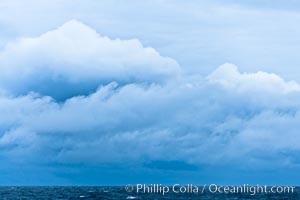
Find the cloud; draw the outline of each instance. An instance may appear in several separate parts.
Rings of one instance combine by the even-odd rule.
[[[248,74],[238,72],[237,67],[230,64],[224,64],[206,77],[190,77],[162,84],[155,83],[148,85],[137,83],[130,83],[123,85],[113,82],[104,86],[100,86],[98,90],[88,95],[74,96],[61,103],[57,103],[53,98],[41,96],[34,93],[18,97],[2,97],[0,106],[1,120],[0,128],[2,133],[0,144],[5,154],[13,160],[38,160],[42,162],[66,163],[73,164],[84,163],[88,165],[110,163],[140,163],[162,161],[180,161],[198,166],[207,164],[214,165],[226,164],[231,165],[247,158],[240,166],[246,166],[250,164],[262,167],[293,165],[297,165],[297,159],[288,152],[298,152],[300,147],[297,143],[297,135],[299,116],[298,112],[299,108],[299,85],[294,82],[286,82],[276,75],[263,72],[259,72]],[[286,152],[290,157],[283,156],[281,152]],[[4,113],[10,113],[9,117]]]
[[[272,93],[281,93],[300,92],[300,86],[296,81],[291,81],[285,82],[281,77],[277,75],[272,73],[272,74],[261,71],[254,73],[245,73],[241,74],[238,70],[236,66],[232,64],[225,64],[221,66],[210,75],[208,76],[208,80],[213,83],[218,83],[224,86],[224,87],[240,91],[241,92],[258,91]]]
[[[13,163],[34,163],[35,167],[41,165],[78,165],[82,164],[86,166],[135,164],[145,166],[152,166],[156,163],[178,163],[185,167],[194,169],[200,166],[232,166],[243,168],[255,167],[273,169],[285,167],[297,168],[299,161],[297,155],[300,149],[298,133],[300,116],[299,111],[300,85],[294,81],[286,81],[278,75],[261,71],[248,73],[240,72],[234,64],[224,64],[205,77],[198,74],[192,75],[185,74],[175,61],[169,58],[160,56],[153,48],[144,48],[138,40],[113,40],[103,37],[88,27],[76,21],[71,21],[56,30],[48,32],[37,38],[22,39],[6,47],[0,54],[0,85],[3,90],[0,94],[0,141],[1,157]]]
[[[47,32],[36,38],[22,38],[15,42],[8,45],[0,54],[0,68],[1,72],[0,79],[0,86],[15,95],[23,95],[32,91],[45,95],[49,95],[56,99],[64,99],[75,95],[86,94],[96,90],[99,85],[108,83],[112,81],[118,81],[119,83],[144,82],[163,82],[171,77],[178,76],[180,72],[180,68],[174,59],[160,56],[158,52],[150,47],[144,47],[137,39],[125,40],[116,39],[112,40],[107,37],[101,36],[89,27],[75,20],[71,20],[55,30]]]

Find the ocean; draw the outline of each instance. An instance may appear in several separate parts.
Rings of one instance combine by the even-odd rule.
[[[287,194],[263,194],[261,193],[253,195],[247,194],[214,194],[207,192],[195,194],[196,193],[181,194],[177,194],[173,192],[170,192],[164,195],[160,194],[146,194],[133,192],[129,193],[124,189],[126,187],[116,186],[113,187],[109,186],[105,187],[103,186],[99,187],[93,186],[76,186],[62,187],[58,186],[40,187],[32,187],[28,186],[24,187],[18,187],[7,186],[3,187],[0,187],[0,200],[43,200],[53,200],[57,199],[64,200],[75,200],[79,199],[102,200],[143,199],[151,200],[170,199],[195,200],[193,199],[210,200],[241,200],[245,199],[280,200],[290,200],[288,199],[299,200],[300,198],[300,187],[296,187],[293,193]]]

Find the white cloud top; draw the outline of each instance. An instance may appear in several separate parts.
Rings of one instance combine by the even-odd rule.
[[[275,74],[259,71],[255,73],[240,73],[236,65],[230,64],[223,64],[210,75],[208,76],[208,80],[213,83],[218,83],[222,85],[227,88],[245,92],[254,91],[260,91],[274,93],[279,93],[300,92],[300,85],[294,81],[290,81],[286,82],[279,76]]]
[[[6,47],[0,54],[0,85],[14,95],[25,94],[33,90],[44,95],[49,95],[58,99],[69,97],[73,95],[86,94],[94,90],[101,84],[106,84],[112,81],[118,81],[119,83],[140,82],[163,82],[171,77],[173,78],[179,75],[180,69],[176,61],[170,58],[160,56],[156,50],[150,47],[145,47],[136,39],[129,40],[111,39],[107,37],[100,36],[96,31],[76,20],[71,20],[55,30],[46,33],[36,38],[22,38]]]

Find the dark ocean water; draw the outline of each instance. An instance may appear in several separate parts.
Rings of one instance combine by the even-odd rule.
[[[216,200],[220,200],[224,199],[226,200],[249,199],[258,199],[279,200],[289,199],[300,200],[300,189],[298,186],[292,194],[258,194],[254,195],[246,194],[212,194],[208,192],[200,193],[181,194],[169,193],[164,195],[160,194],[144,194],[133,192],[129,193],[125,191],[124,187],[118,187],[120,186],[116,187],[0,187],[0,199],[3,200],[7,199],[12,200],[24,199],[25,200],[36,199],[41,200],[46,199],[50,200],[55,199],[89,199],[93,200],[100,199],[106,200],[125,199],[190,199]]]

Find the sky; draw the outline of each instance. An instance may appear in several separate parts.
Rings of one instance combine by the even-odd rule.
[[[150,184],[242,184],[299,185],[300,157],[300,136],[298,132],[300,125],[300,58],[298,54],[300,50],[300,27],[300,2],[291,0],[240,1],[228,0],[199,1],[159,0],[146,1],[130,0],[126,1],[66,0],[40,1],[2,0],[0,7],[0,185],[115,185],[143,183]]]

